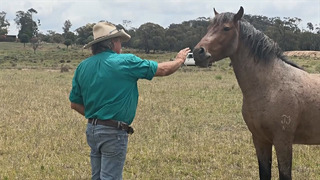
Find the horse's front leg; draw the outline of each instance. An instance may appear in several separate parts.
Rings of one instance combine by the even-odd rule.
[[[271,178],[271,173],[272,155],[272,143],[262,140],[258,138],[253,135],[253,140],[256,151],[257,156],[259,165],[259,172],[260,180],[270,180]]]
[[[282,180],[291,180],[292,178],[291,172],[292,170],[292,143],[289,139],[278,140],[280,141],[275,140],[274,143],[275,148],[277,156],[278,165],[279,173],[279,179]]]

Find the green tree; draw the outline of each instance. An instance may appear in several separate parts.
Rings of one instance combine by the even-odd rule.
[[[319,51],[320,49],[320,34],[315,34],[311,32],[306,31],[306,32],[301,33],[299,37],[299,49],[302,50],[308,50]]]
[[[257,29],[263,32],[265,32],[268,28],[268,27],[272,25],[272,21],[267,17],[266,16],[254,15],[244,15],[244,19],[245,19]]]
[[[72,40],[68,39],[67,38],[64,42],[64,46],[65,44],[67,46],[67,50],[68,48],[72,43]]]
[[[278,17],[275,18],[272,18],[272,22],[273,22],[272,26],[268,27],[267,31],[265,33],[272,39],[279,44],[279,45],[282,49],[286,51],[289,50],[293,50],[298,49],[298,43],[299,45],[298,38],[301,31],[298,27],[298,23],[302,20],[298,18],[290,18],[286,17],[283,21]]]
[[[64,38],[61,34],[57,33],[55,33],[52,37],[52,41],[55,43],[63,43],[64,42]]]
[[[146,23],[142,25],[137,29],[137,36],[141,39],[142,45],[145,51],[145,53],[149,53],[152,48],[155,52],[156,48],[156,47],[160,48],[162,44],[162,40],[163,40],[165,36],[165,32],[164,28],[157,24],[151,23]]]
[[[124,25],[127,30],[129,25],[130,27],[132,22],[129,20],[123,20],[123,27]]]
[[[165,38],[165,42],[166,48],[164,49],[171,51],[177,51],[182,48],[184,47],[188,47],[193,48],[201,39],[207,32],[207,28],[209,24],[209,18],[200,17],[199,19],[187,21],[182,22],[182,24],[171,24],[167,30],[166,29]]]
[[[8,26],[10,26],[10,24],[6,18],[6,14],[3,10],[1,13],[0,11],[0,35],[6,35],[8,32]]]
[[[94,23],[92,24],[89,23],[84,26],[80,27],[75,30],[77,32],[78,36],[76,40],[76,43],[83,45],[88,43],[89,42],[93,40],[92,29],[95,24]]]
[[[24,43],[24,48],[25,46],[25,44],[29,42],[30,38],[29,35],[25,34],[22,34],[19,39],[20,39],[20,42],[23,43]]]
[[[136,31],[137,29],[135,28],[131,28],[133,29],[130,29],[126,31],[131,37],[131,39],[127,42],[123,43],[123,46],[126,47],[130,47],[134,48],[139,49],[139,46],[140,40],[136,35]]]
[[[51,30],[48,30],[45,38],[47,41],[46,42],[50,43],[54,43],[54,39],[53,41],[54,37],[54,34],[55,36],[56,32]]]
[[[49,34],[44,34],[40,32],[39,34],[38,32],[38,37],[41,41],[49,43],[51,42],[51,38]]]
[[[159,36],[157,35],[152,38],[153,48],[154,54],[156,50],[158,50],[162,49],[164,38],[164,36]]]
[[[166,50],[173,51],[175,48],[177,40],[174,36],[166,36],[165,39],[164,49]]]
[[[69,32],[72,25],[71,21],[70,20],[66,20],[63,27],[62,27],[64,34],[65,34]]]
[[[37,37],[38,33],[38,26],[40,26],[40,21],[39,19],[37,24],[34,20],[33,22],[32,14],[34,13],[37,13],[37,11],[32,8],[27,11],[28,12],[18,11],[16,14],[16,18],[14,19],[16,23],[19,30],[18,36],[19,40],[23,34],[24,34],[28,35],[29,39],[33,37]]]
[[[68,32],[63,34],[64,38],[64,39],[68,39],[72,41],[72,43],[75,41],[77,36],[72,32]]]
[[[34,49],[34,54],[36,54],[36,51],[40,45],[40,41],[39,38],[35,37],[34,37],[30,39],[30,41],[32,45],[33,51]]]
[[[307,24],[307,28],[311,31],[315,30],[314,29],[314,27],[312,23],[310,22],[308,23]]]
[[[62,26],[63,32],[62,36],[63,36],[65,40],[71,40],[71,44],[68,45],[71,45],[76,39],[76,35],[72,32],[70,32],[70,29],[72,25],[70,20],[66,20],[63,27]]]

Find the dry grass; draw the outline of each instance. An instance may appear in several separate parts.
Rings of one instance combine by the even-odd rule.
[[[0,74],[1,79],[0,84],[1,91],[0,96],[1,101],[0,112],[3,116],[0,127],[0,179],[69,179],[76,176],[75,180],[82,177],[88,177],[88,162],[87,151],[83,134],[85,123],[75,113],[71,112],[69,107],[68,96],[71,74],[64,74],[52,72],[40,71],[34,71],[2,70]]]
[[[124,171],[124,179],[132,180],[169,179],[258,179],[258,166],[250,133],[242,118],[241,113],[242,96],[233,72],[226,60],[217,63],[211,69],[201,69],[194,67],[184,67],[170,77],[155,78],[151,81],[139,80],[139,86],[140,94],[137,115],[133,124],[136,132],[130,137],[126,164]],[[0,180],[23,179],[37,180],[48,179],[53,180],[78,179],[90,179],[89,147],[86,143],[85,134],[86,120],[70,109],[68,97],[71,86],[73,71],[62,73],[58,71],[36,70],[12,70],[0,69],[0,112],[2,119],[0,125]],[[293,179],[320,179],[320,153],[319,146],[311,146],[295,145],[293,153]],[[312,71],[320,64],[300,59],[294,60]],[[273,158],[273,179],[278,179],[278,173],[275,152]],[[157,58],[161,60],[170,59],[159,55],[150,55],[150,59]]]
[[[241,101],[242,97],[232,71],[225,61],[210,69],[200,69],[193,67],[186,67],[170,77],[156,78],[150,82],[145,80],[139,81],[140,95],[140,100],[136,118],[133,124],[136,131],[130,138],[127,159],[124,174],[124,179],[258,179],[258,167],[250,134],[241,116]],[[0,75],[0,97],[1,101],[0,112],[3,116],[0,127],[0,179],[90,179],[89,149],[85,140],[85,128],[86,120],[69,108],[68,94],[69,94],[72,72],[63,73],[40,70],[1,70]],[[320,179],[320,152],[317,146],[300,146],[294,146],[293,175],[295,179]],[[274,154],[273,163],[273,179],[277,179],[276,158]]]

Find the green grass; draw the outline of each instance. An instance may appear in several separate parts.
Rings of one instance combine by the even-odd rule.
[[[42,44],[37,50],[35,54],[30,43],[27,43],[25,47],[22,43],[16,43],[0,42],[0,68],[13,69],[53,69],[60,70],[61,66],[67,66],[70,68],[74,68],[78,65],[80,61],[90,56],[91,55],[91,51],[87,49],[82,49],[81,46],[72,46],[67,49],[65,45],[61,44]],[[148,54],[143,54],[143,51],[139,51],[131,49],[124,49],[124,53],[133,53],[138,55],[143,58],[148,59],[156,59],[160,62],[163,61],[167,61],[175,57],[175,53]]]
[[[81,49],[80,47],[74,46],[67,49],[65,45],[59,44],[42,44],[37,50],[35,54],[30,44],[26,44],[26,47],[21,43],[14,43],[0,42],[0,64],[1,68],[11,68],[22,69],[29,68],[36,69],[40,68],[53,69],[60,69],[62,64],[67,64],[71,67],[76,67],[80,60],[90,56],[90,51]]]
[[[124,179],[134,180],[139,179],[147,180],[152,179],[240,179],[258,179],[258,165],[250,133],[242,118],[241,111],[242,95],[228,60],[224,60],[214,64],[211,68],[200,69],[196,67],[183,67],[177,72],[169,77],[155,78],[151,81],[143,80],[138,81],[140,95],[136,118],[133,124],[136,132],[129,137],[129,144],[127,158],[124,173]],[[32,180],[37,179],[63,180],[68,179],[90,179],[89,147],[86,143],[85,134],[86,120],[78,114],[70,109],[70,104],[68,99],[73,71],[62,73],[58,71],[49,71],[47,66],[39,63],[35,66],[27,64],[22,68],[24,62],[19,56],[16,68],[11,67],[6,61],[0,64],[0,112],[2,119],[0,125],[0,179],[28,179]],[[320,153],[319,146],[293,145],[293,179],[320,179]],[[62,58],[64,50],[53,47],[45,47],[36,54],[49,53],[40,57],[46,62],[54,64],[60,53]],[[166,61],[174,57],[174,53],[145,55],[137,53],[144,58]],[[0,42],[0,59],[4,55],[12,57],[16,53],[24,53],[23,44],[13,44],[23,48],[17,52],[11,48],[4,49]],[[299,64],[309,65],[308,71],[313,71],[320,62],[303,59],[293,59]],[[278,173],[275,153],[273,153],[273,160],[272,179],[278,179]],[[71,62],[71,67],[82,60],[81,56]],[[84,52],[86,57],[90,52]],[[73,50],[81,53],[80,49]]]

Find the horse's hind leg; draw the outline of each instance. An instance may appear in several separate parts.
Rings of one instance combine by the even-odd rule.
[[[266,141],[262,141],[262,140],[257,138],[254,136],[253,135],[253,140],[256,151],[257,156],[259,165],[259,172],[260,180],[270,180],[271,178],[271,173],[272,155],[272,143]]]
[[[277,156],[279,173],[279,179],[282,180],[291,180],[292,178],[291,174],[292,166],[292,143],[288,142],[288,138],[287,140],[278,141],[274,141],[274,144]]]

